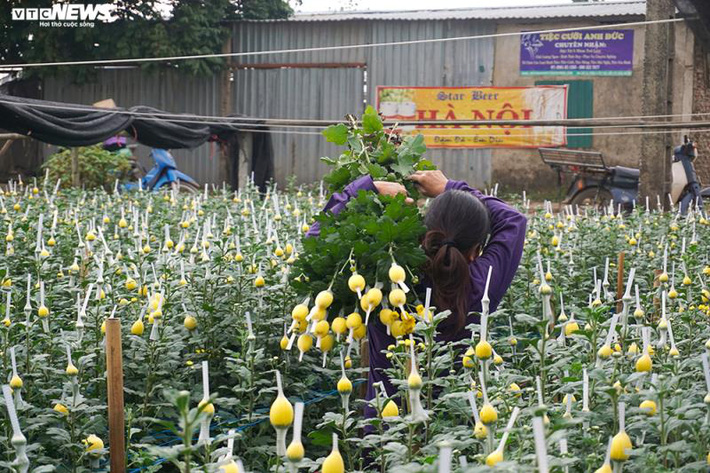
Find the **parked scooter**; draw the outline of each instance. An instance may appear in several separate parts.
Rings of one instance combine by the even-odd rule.
[[[630,211],[637,202],[638,196],[640,170],[619,166],[609,167],[605,164],[602,154],[597,152],[547,148],[539,148],[541,159],[558,173],[558,183],[562,184],[562,174],[572,174],[572,181],[568,188],[563,203],[582,206],[608,207],[610,203]],[[704,199],[710,204],[710,188],[701,189],[693,163],[697,156],[697,150],[694,143],[686,136],[682,145],[675,148],[672,157],[672,176],[671,197],[673,204],[679,204],[681,212],[685,213],[691,205],[697,205],[702,208]]]
[[[135,190],[139,189],[150,190],[157,190],[167,186],[179,191],[194,192],[199,191],[199,184],[191,177],[177,169],[176,161],[166,149],[152,149],[150,155],[154,162],[154,167],[146,171],[135,158],[128,147],[126,137],[122,136],[116,136],[106,140],[103,144],[104,149],[129,156],[133,164],[132,173],[137,182],[128,182],[123,184],[123,190]]]
[[[694,142],[685,135],[684,142],[681,146],[674,148],[672,168],[671,198],[673,202],[678,203],[680,207],[680,211],[684,214],[688,208],[696,203],[702,208],[704,198],[710,205],[710,187],[701,189],[697,174],[693,163],[697,157],[697,149]]]

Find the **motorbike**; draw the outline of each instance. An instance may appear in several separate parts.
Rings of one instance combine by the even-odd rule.
[[[674,149],[672,166],[671,171],[672,175],[671,192],[670,191],[672,201],[679,204],[681,213],[685,213],[689,207],[696,203],[702,207],[704,199],[710,203],[710,187],[701,189],[699,180],[693,163],[697,157],[697,148],[694,143],[686,136],[682,145]]]
[[[124,154],[132,160],[132,174],[137,182],[127,182],[122,185],[124,190],[136,190],[140,189],[151,190],[156,190],[166,187],[170,187],[179,191],[188,192],[199,192],[199,184],[193,178],[177,169],[175,160],[168,150],[153,148],[150,155],[155,165],[150,170],[146,170],[133,155],[124,136],[117,136],[108,139],[103,144],[104,149],[116,153]]]
[[[563,174],[571,174],[572,178],[562,203],[580,206],[594,206],[598,208],[605,208],[612,204],[616,208],[621,207],[626,210],[631,210],[638,203],[639,181],[640,173],[639,169],[620,166],[607,167],[601,152],[550,148],[540,148],[539,151],[542,161],[558,173],[558,184],[561,190]],[[701,189],[697,174],[693,163],[697,157],[697,149],[694,142],[686,136],[682,145],[674,148],[671,167],[672,181],[670,196],[673,205],[678,204],[682,213],[686,213],[692,204],[702,208],[704,199],[710,204],[710,188]]]

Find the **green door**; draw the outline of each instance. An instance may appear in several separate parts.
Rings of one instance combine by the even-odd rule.
[[[567,104],[568,118],[593,118],[593,80],[542,80],[535,82],[535,85],[568,85],[568,95]],[[567,148],[592,148],[592,135],[593,129],[589,128],[575,128],[568,131],[567,141],[568,143]]]

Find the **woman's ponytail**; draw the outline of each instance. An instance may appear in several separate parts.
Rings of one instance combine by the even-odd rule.
[[[425,223],[428,229],[422,241],[422,246],[427,258],[424,270],[428,278],[432,281],[434,302],[438,310],[451,310],[455,331],[464,327],[469,309],[468,305],[469,295],[472,290],[469,266],[473,251],[482,247],[489,232],[490,222],[486,206],[471,194],[463,191],[449,191],[442,194],[432,201],[425,218]]]
[[[456,246],[454,241],[447,239],[447,235],[439,230],[430,230],[424,235],[423,246],[427,259],[425,273],[433,282],[433,297],[438,309],[451,310],[453,314],[453,319],[457,330],[463,327],[467,311],[466,298],[470,290],[469,263],[467,259]]]

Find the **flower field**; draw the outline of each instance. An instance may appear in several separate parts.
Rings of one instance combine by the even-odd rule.
[[[0,339],[6,396],[0,411],[0,469],[23,471],[108,471],[108,454],[105,320],[117,316],[122,324],[128,471],[236,472],[297,471],[467,472],[480,471],[633,472],[706,471],[710,460],[710,375],[706,356],[710,351],[710,226],[700,212],[684,216],[639,208],[629,214],[528,210],[528,231],[523,262],[498,311],[483,315],[472,340],[453,345],[435,342],[436,325],[447,315],[428,306],[425,293],[398,298],[397,287],[415,287],[418,270],[392,245],[387,284],[355,278],[348,247],[328,287],[313,285],[302,271],[303,235],[328,198],[320,188],[271,190],[262,196],[252,185],[236,193],[215,189],[201,194],[57,191],[52,182],[10,183],[1,196],[2,279]],[[379,416],[365,419],[362,390],[367,374],[361,363],[367,323],[386,323],[399,338],[387,351],[396,392],[382,392],[371,402]],[[350,288],[360,307],[328,311],[339,304],[334,284]],[[16,412],[18,422],[13,427],[9,411]],[[624,252],[621,278],[619,253]]]

